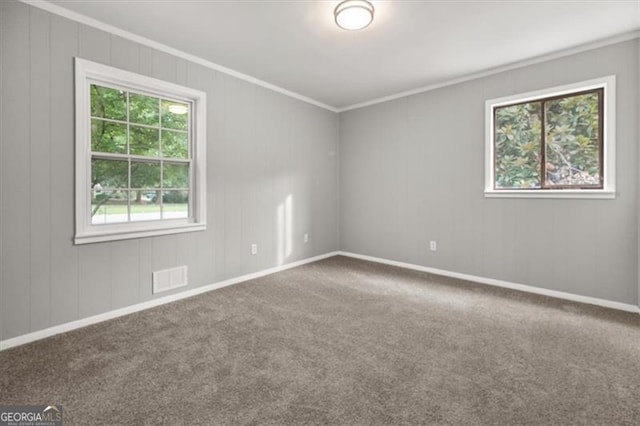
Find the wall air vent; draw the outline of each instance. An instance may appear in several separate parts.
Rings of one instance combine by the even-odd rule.
[[[187,265],[177,267],[163,270],[155,271],[152,274],[153,294],[162,292],[185,286],[187,285]]]

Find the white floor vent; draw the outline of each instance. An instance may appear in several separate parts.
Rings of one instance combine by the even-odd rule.
[[[157,271],[152,272],[152,276],[153,292],[154,294],[166,291],[185,286],[187,285],[187,265],[174,268]]]

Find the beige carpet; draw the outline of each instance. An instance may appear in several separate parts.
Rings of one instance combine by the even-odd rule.
[[[66,424],[548,424],[640,424],[640,316],[479,285],[341,257],[336,257],[100,324],[0,353],[0,403],[59,403],[64,405]]]

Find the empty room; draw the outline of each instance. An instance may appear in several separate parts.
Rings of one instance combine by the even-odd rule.
[[[414,1],[0,0],[0,425],[261,424],[640,425],[640,1],[463,0]]]

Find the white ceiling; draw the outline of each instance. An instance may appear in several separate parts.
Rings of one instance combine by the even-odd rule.
[[[339,1],[184,1],[51,0],[54,4],[248,75],[339,109],[374,99],[445,81],[590,42],[640,29],[640,0],[624,1],[381,1],[372,1],[376,9],[374,23],[362,31],[350,32],[338,28],[333,21],[333,9]]]

